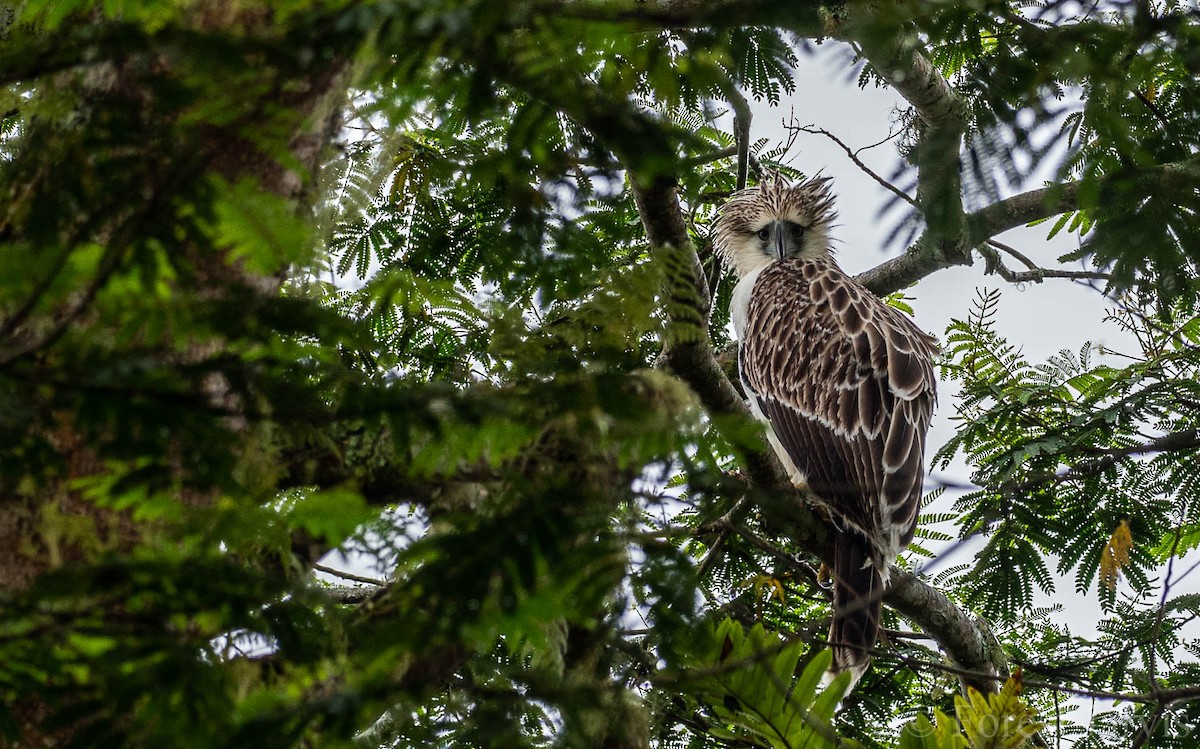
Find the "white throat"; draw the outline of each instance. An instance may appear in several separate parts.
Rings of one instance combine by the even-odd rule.
[[[748,310],[753,289],[758,277],[771,263],[768,262],[752,270],[741,278],[735,286],[731,298],[730,306],[731,320],[733,324],[736,336],[739,342],[743,340],[748,314]]]

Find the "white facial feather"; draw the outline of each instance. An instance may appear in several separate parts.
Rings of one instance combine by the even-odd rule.
[[[821,257],[830,254],[829,230],[836,217],[828,178],[815,178],[793,185],[789,184],[780,174],[774,173],[757,186],[736,192],[720,210],[714,229],[714,248],[724,261],[740,278],[775,261],[758,232],[778,221],[790,222],[804,228],[795,257]]]

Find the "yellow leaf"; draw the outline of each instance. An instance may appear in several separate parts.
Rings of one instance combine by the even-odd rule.
[[[1034,714],[1019,698],[1021,687],[1021,674],[1018,669],[1005,683],[999,693],[985,696],[974,689],[969,689],[967,699],[956,695],[955,700],[957,716],[962,725],[970,749],[1019,749],[1043,727]]]
[[[741,587],[752,587],[756,601],[761,602],[765,590],[768,602],[771,598],[777,598],[781,603],[786,604],[786,596],[785,589],[780,579],[768,575],[758,574],[753,577],[749,582],[743,583]]]
[[[1127,519],[1123,519],[1112,534],[1102,554],[1100,565],[1100,580],[1103,585],[1111,590],[1115,588],[1120,570],[1130,562],[1130,554],[1133,544],[1130,527]]]

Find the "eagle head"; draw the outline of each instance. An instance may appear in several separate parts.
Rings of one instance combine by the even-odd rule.
[[[829,230],[835,216],[829,178],[816,177],[793,185],[778,173],[770,173],[758,186],[738,191],[720,208],[714,227],[714,248],[726,264],[742,277],[773,262],[796,257],[819,257],[829,255]]]

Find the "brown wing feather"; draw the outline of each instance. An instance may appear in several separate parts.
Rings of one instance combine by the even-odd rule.
[[[810,488],[829,506],[834,515],[866,537],[887,560],[912,538],[924,472],[925,437],[934,403],[936,382],[932,368],[933,340],[899,312],[884,303],[843,273],[830,258],[791,259],[771,265],[759,275],[752,293],[741,348],[742,377],[793,462],[806,475]]]
[[[794,465],[804,474],[811,490],[828,505],[842,531],[834,536],[834,614],[829,637],[834,653],[833,670],[851,670],[856,680],[867,667],[878,629],[888,562],[912,539],[922,487],[925,437],[936,395],[932,361],[934,342],[902,314],[883,303],[843,273],[830,258],[819,258],[778,262],[760,272],[751,294],[739,351],[742,380]]]

